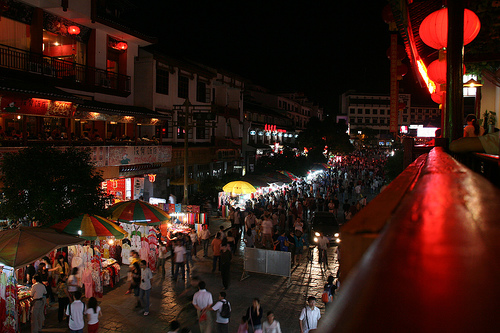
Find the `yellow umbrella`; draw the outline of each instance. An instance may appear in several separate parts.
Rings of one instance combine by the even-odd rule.
[[[223,191],[228,193],[235,194],[248,194],[253,193],[257,191],[250,183],[243,181],[234,181],[227,184],[223,187]]]

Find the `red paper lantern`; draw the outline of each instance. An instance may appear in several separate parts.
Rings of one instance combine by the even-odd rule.
[[[435,103],[440,104],[442,103],[442,95],[446,94],[445,93],[443,90],[442,92],[439,84],[437,84],[436,87],[436,92],[432,94],[431,93],[431,98]]]
[[[421,38],[424,43],[432,48],[439,49],[447,47],[448,23],[448,8],[443,8],[432,13],[425,18],[420,25],[419,32]],[[463,38],[465,46],[466,45],[471,42],[478,34],[481,26],[480,21],[476,14],[470,10],[466,9],[464,11],[464,34]]]
[[[76,26],[73,25],[68,27],[68,33],[71,35],[78,35],[80,32],[80,28],[77,26]]]
[[[437,84],[446,84],[447,64],[446,60],[435,60],[428,66],[427,71],[428,76],[431,80]],[[463,67],[463,73],[467,72],[466,71],[465,64]]]
[[[119,50],[122,50],[123,51],[127,49],[128,47],[127,43],[122,41],[123,42],[119,42],[116,44],[116,48]]]

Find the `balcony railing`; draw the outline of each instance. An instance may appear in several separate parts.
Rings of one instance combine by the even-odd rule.
[[[39,75],[52,80],[58,84],[81,90],[90,91],[94,91],[98,90],[112,94],[115,93],[122,95],[126,95],[130,94],[130,76],[120,74],[84,65],[78,64],[74,62],[62,60],[55,57],[50,57],[0,44],[0,67],[23,72]]]
[[[487,180],[459,163],[437,146],[429,152],[421,155],[398,176],[393,182],[350,221],[342,227],[342,244],[340,250],[340,264],[342,287],[338,298],[324,316],[318,331],[329,332],[498,332],[499,287],[500,271],[499,221],[500,211],[499,199],[500,191]]]

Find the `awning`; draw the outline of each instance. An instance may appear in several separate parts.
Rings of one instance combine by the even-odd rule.
[[[88,100],[78,104],[77,107],[77,111],[97,112],[117,115],[128,116],[132,116],[150,118],[164,118],[165,116],[158,112],[144,107],[129,105],[117,104]]]
[[[59,89],[52,85],[43,83],[37,83],[36,81],[24,80],[22,81],[9,78],[0,78],[0,93],[10,93],[20,95],[24,97],[66,101],[71,102],[82,102],[82,99],[78,97]]]

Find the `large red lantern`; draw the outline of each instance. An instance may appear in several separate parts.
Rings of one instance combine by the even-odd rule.
[[[80,28],[78,26],[72,25],[73,26],[69,26],[67,30],[70,35],[78,35],[80,32]]]
[[[443,91],[441,91],[441,87],[438,83],[436,86],[436,92],[432,94],[431,93],[431,98],[435,103],[440,104],[442,103],[442,96],[446,93]]]
[[[422,40],[425,44],[435,49],[439,49],[447,47],[448,23],[448,8],[443,8],[434,12],[427,16],[422,22],[419,29],[419,33]],[[480,21],[476,14],[470,10],[466,9],[464,11],[464,34],[463,39],[465,45],[471,42],[478,34],[481,26]]]
[[[121,41],[116,44],[116,49],[124,51],[125,50],[129,47],[128,46],[126,42]]]
[[[445,59],[441,60],[436,60],[434,61],[428,66],[427,71],[428,76],[431,80],[437,84],[446,84],[447,72],[447,63]],[[463,73],[465,74],[466,70],[465,65],[463,67]]]

